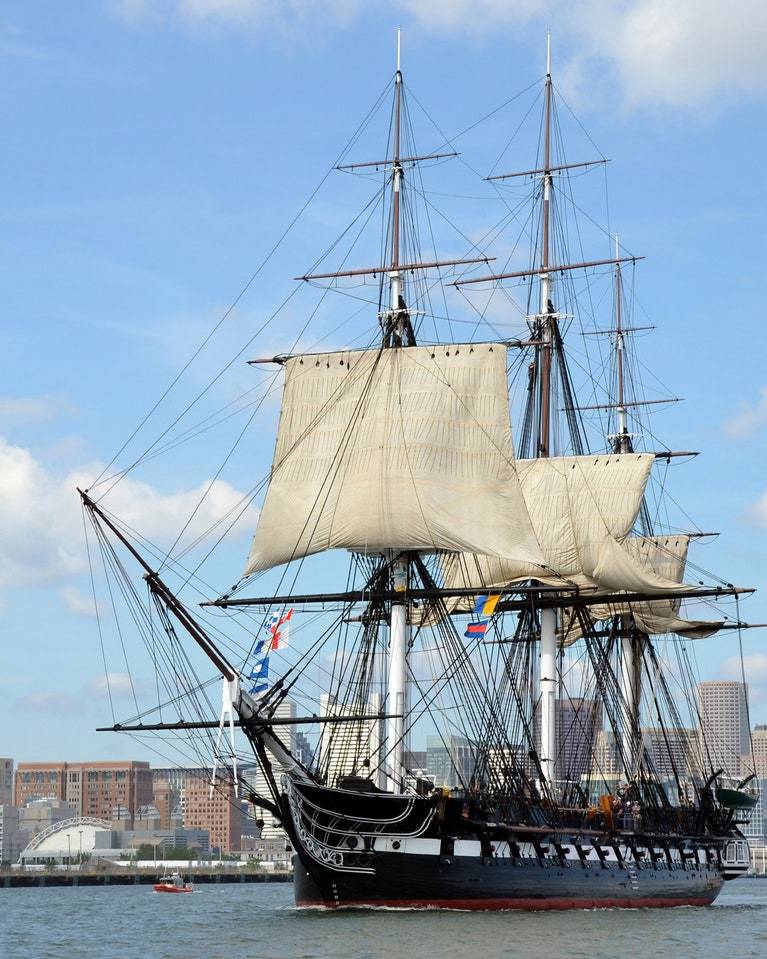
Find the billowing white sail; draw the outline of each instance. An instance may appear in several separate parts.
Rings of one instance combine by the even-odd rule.
[[[246,575],[324,550],[342,548],[371,553],[386,550],[446,550],[502,557],[540,571],[544,561],[532,529],[515,468],[510,425],[506,369],[507,349],[502,343],[369,350],[294,357],[288,360],[281,416],[271,478],[246,567]]]
[[[518,468],[526,502],[538,540],[550,570],[563,577],[581,574],[599,583],[610,577],[615,556],[614,546],[626,537],[635,523],[654,460],[653,454],[630,454],[546,458],[520,461]]]
[[[591,605],[589,612],[592,620],[603,620],[622,615],[631,614],[637,629],[648,634],[674,633],[693,638],[704,638],[713,634],[723,625],[723,621],[702,621],[685,619],[679,615],[682,600],[661,598],[648,601]],[[622,545],[626,554],[645,568],[664,579],[681,584],[684,576],[690,537],[682,533],[668,536],[639,536],[627,538]],[[581,635],[580,625],[575,621],[570,624],[565,623],[563,629],[565,643],[571,643]]]
[[[625,453],[613,455],[560,457],[518,461],[517,468],[526,504],[547,568],[543,575],[532,567],[509,558],[461,557],[450,558],[445,565],[446,583],[451,586],[498,585],[533,578],[556,585],[566,581],[579,586],[656,593],[678,589],[678,582],[643,564],[622,546],[636,520],[654,459],[653,454]]]

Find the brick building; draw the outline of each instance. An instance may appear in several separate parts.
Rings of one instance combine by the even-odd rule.
[[[182,800],[184,816],[184,828],[206,830],[210,833],[210,847],[219,849],[221,853],[235,852],[240,850],[243,824],[243,803],[235,797],[232,789],[219,785],[210,796],[210,780],[193,779],[189,781],[184,789]]]
[[[170,828],[171,817],[176,805],[174,798],[174,793],[169,782],[161,780],[155,780],[153,783],[153,803],[158,812],[160,821],[160,828],[166,830]]]
[[[87,763],[18,763],[14,786],[14,805],[22,806],[34,799],[51,798],[63,800],[69,803],[79,815],[111,820],[114,811],[127,809],[133,817],[138,807],[152,803],[152,777],[148,762],[126,761],[104,761]]]

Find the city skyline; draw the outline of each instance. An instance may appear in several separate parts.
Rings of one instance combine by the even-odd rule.
[[[39,763],[0,759],[0,858],[16,858],[37,835],[59,823],[77,831],[76,816],[93,829],[94,854],[109,858],[148,844],[218,849],[227,853],[266,847],[276,859],[281,855],[280,843],[287,848],[287,836],[267,811],[250,806],[223,776],[211,791],[212,766],[152,768],[145,762],[74,762],[68,759]],[[758,844],[766,839],[763,792],[767,785],[767,724],[749,728],[743,685],[735,681],[699,683],[697,691],[701,727],[672,729],[644,726],[641,731],[643,749],[663,782],[672,805],[688,800],[696,776],[700,785],[701,762],[724,766],[725,778],[742,779],[754,772],[758,781],[759,801],[745,828],[748,838]],[[592,803],[598,804],[603,792],[612,793],[631,778],[621,766],[613,733],[600,728],[605,725],[598,701],[583,699],[559,700],[556,764],[559,778],[586,785]],[[340,727],[341,737],[331,737],[324,726],[315,757],[332,784],[345,776],[376,769],[381,721],[365,719]],[[427,736],[425,752],[408,752],[409,776],[440,789],[466,786],[473,781],[477,752],[464,736]],[[502,772],[507,750],[488,747],[486,773],[491,776]],[[250,763],[240,769],[258,795],[266,793],[262,770]],[[283,740],[290,750],[309,748],[296,726],[282,729]],[[296,718],[296,704],[284,699],[277,714],[283,720]],[[326,698],[321,706],[324,714],[333,712],[338,704]],[[50,845],[59,850],[40,854],[62,856],[62,846],[52,839]],[[34,848],[24,854],[36,861]]]

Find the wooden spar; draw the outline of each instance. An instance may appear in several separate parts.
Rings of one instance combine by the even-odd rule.
[[[398,61],[395,79],[395,125],[393,171],[392,244],[391,264],[394,271],[399,269],[400,225],[400,199],[402,172],[400,153],[401,97],[402,76]]]
[[[539,608],[563,609],[578,606],[627,604],[664,599],[689,599],[745,595],[754,593],[756,588],[747,588],[728,586],[724,587],[697,588],[690,587],[661,595],[646,593],[624,593],[572,596],[533,602]],[[496,607],[496,611],[514,611],[530,608],[531,602],[529,598],[525,600],[500,602]]]
[[[680,457],[695,457],[701,454],[696,451],[656,451],[654,455],[656,459],[668,459]],[[719,535],[717,534],[694,534],[697,535]]]
[[[488,181],[494,181],[527,176],[531,176],[555,172],[563,170],[588,167],[593,165],[604,164],[610,162],[607,158],[567,164],[551,165],[543,168],[531,170],[507,173],[499,175],[489,176],[485,178]]]
[[[683,398],[673,397],[672,398],[645,400],[627,401],[620,403],[593,404],[589,405],[565,407],[564,411],[575,410],[582,411],[591,410],[617,409],[631,407],[636,407],[681,402]],[[680,456],[685,454],[676,454]]]
[[[371,161],[337,166],[336,169],[342,171],[368,167],[381,167],[389,165],[393,165],[398,161],[401,166],[403,164],[431,160],[456,157],[460,155],[458,152],[448,152],[425,155],[405,157],[401,158],[397,161],[393,159],[389,159],[377,161]]]
[[[551,293],[549,259],[551,160],[551,106],[552,84],[549,64],[547,68],[546,84],[544,156],[542,212],[542,254],[540,272],[542,282],[540,312],[545,318],[542,338],[544,342],[538,349],[541,354],[540,372],[540,407],[538,455],[545,457],[549,456],[550,436],[550,409],[551,387],[552,347],[553,334],[551,312]]]
[[[246,361],[248,365],[254,365],[269,364],[284,365],[288,359],[292,358],[293,354],[283,354],[272,357],[257,358]]]
[[[616,334],[620,332],[624,334],[645,331],[655,330],[657,327],[653,325],[646,325],[648,326],[627,327],[623,327],[619,330],[615,328],[603,330],[585,331],[579,334],[585,336],[595,336]]]
[[[295,725],[349,723],[372,719],[379,720],[391,718],[389,714],[361,714],[357,715],[327,716],[314,716],[292,718],[274,717],[254,717],[247,720],[233,720],[233,726],[243,728],[273,726],[286,726]],[[211,721],[196,721],[192,722],[180,721],[173,723],[159,723],[145,724],[141,723],[132,725],[116,724],[110,727],[101,727],[96,729],[97,732],[138,732],[184,730],[199,729],[219,729],[219,723]]]
[[[158,575],[146,562],[137,550],[89,496],[86,491],[76,488],[83,503],[117,538],[145,571],[147,581],[150,587],[161,599],[224,677],[231,682],[236,678],[237,672],[209,637],[190,616],[171,591]]]
[[[370,275],[387,274],[395,268],[391,265],[320,274],[313,274],[294,277],[295,280],[304,281]],[[417,269],[425,269],[456,265],[468,265],[485,262],[491,262],[497,258],[484,256],[476,258],[398,264],[397,269],[401,272],[413,271]]]
[[[406,592],[409,601],[478,596],[489,591],[521,595],[522,599],[503,602],[497,608],[509,611],[537,608],[562,608],[600,604],[615,604],[657,600],[735,596],[754,593],[755,589],[730,586],[705,587],[681,586],[679,590],[661,594],[632,592],[598,593],[594,590],[585,592],[574,586],[524,587],[509,584],[501,586],[444,589],[411,589]],[[257,606],[263,607],[319,603],[389,602],[402,599],[404,593],[391,590],[356,589],[337,593],[303,594],[262,597],[247,597],[236,599],[225,597],[201,603],[204,607],[231,608]]]
[[[265,357],[255,358],[247,361],[247,365],[264,365],[268,364],[285,365],[287,361],[298,356],[304,357],[323,356],[328,355],[325,353],[312,353],[288,354],[281,354],[271,357]],[[540,345],[541,341],[537,340],[500,340],[487,341],[481,340],[473,340],[469,345],[471,348],[485,344],[494,344],[499,342],[510,348],[518,348],[522,349]],[[339,349],[331,352],[342,353],[346,351]],[[665,453],[657,455],[667,455]]]
[[[525,270],[454,281],[451,285],[460,286],[475,283],[526,277],[550,273],[550,274],[578,269],[584,269],[606,265],[612,265],[618,262],[634,262],[644,259],[644,256],[627,256],[625,257],[588,261],[571,264],[562,264]]]
[[[624,335],[622,327],[622,279],[620,263],[615,263],[615,281],[616,353],[618,385],[618,395],[619,435],[616,439],[616,452],[629,452],[631,443],[626,424],[626,408],[624,389],[624,367],[623,363]],[[616,233],[616,259],[619,253],[618,237]]]
[[[719,625],[719,621],[711,621],[711,626],[716,626],[717,631],[764,628],[767,628],[767,623],[724,622]],[[600,630],[590,630],[588,634],[590,638],[603,638],[617,636],[621,634],[621,629],[616,630],[611,628]],[[502,645],[518,643],[522,643],[527,640],[509,637],[508,638],[489,640],[484,641],[486,645]],[[693,634],[688,635],[679,633],[678,636],[685,641],[695,640],[696,636]]]

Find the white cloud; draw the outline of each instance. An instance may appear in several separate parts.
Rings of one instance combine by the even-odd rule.
[[[543,31],[548,24],[556,24],[554,37],[555,75],[567,78],[590,91],[608,86],[611,78],[617,82],[628,104],[659,103],[669,106],[698,106],[744,94],[767,93],[767,76],[763,68],[763,52],[767,38],[767,7],[762,0],[733,0],[725,5],[719,0],[585,0],[577,4],[563,0],[528,0],[512,4],[505,0],[401,0],[402,4],[421,25],[442,31],[484,33],[523,26]],[[559,43],[578,52],[571,58],[563,60],[557,53]]]
[[[68,411],[68,405],[59,398],[48,396],[14,397],[0,397],[0,421],[4,423],[15,422],[37,422],[51,419],[58,415],[64,410]]]
[[[613,38],[601,37],[593,30],[592,40],[599,51],[613,60],[618,74],[631,99],[664,102],[671,105],[693,105],[719,98],[730,100],[736,94],[761,94],[767,91],[767,77],[763,68],[763,57],[767,33],[767,6],[760,0],[730,0],[729,4],[716,0],[641,0],[626,6],[625,12],[618,22],[618,34]]]
[[[593,100],[593,91],[617,85],[624,100],[633,105],[658,103],[668,106],[699,108],[745,95],[763,95],[767,90],[767,72],[763,68],[763,52],[767,44],[767,5],[761,0],[599,0],[457,0],[370,0],[365,5],[359,0],[118,0],[115,8],[124,19],[135,24],[147,20],[258,30],[277,24],[283,28],[345,24],[378,8],[386,12],[402,11],[406,31],[409,22],[426,31],[479,37],[504,32],[518,37],[522,29],[532,42],[534,32],[541,38],[548,25],[555,25],[555,74],[565,84],[574,84]],[[567,58],[561,55],[561,48],[578,51]]]
[[[58,713],[78,714],[84,712],[87,704],[92,697],[105,698],[109,694],[113,700],[133,699],[134,693],[138,697],[147,692],[147,684],[140,680],[131,680],[130,674],[123,672],[110,672],[93,677],[76,696],[58,691],[35,690],[18,697],[14,702],[16,707],[54,715]]]
[[[767,654],[756,653],[743,656],[743,666],[742,670],[740,656],[733,656],[724,661],[720,667],[719,673],[722,678],[742,682],[744,672],[749,692],[749,702],[753,704],[767,702]]]
[[[237,27],[258,28],[277,25],[288,27],[310,20],[328,22],[349,20],[363,5],[361,0],[116,0],[113,7],[121,17],[131,24],[147,19],[176,21],[192,25],[208,24]]]
[[[82,468],[60,477],[50,470],[27,449],[0,438],[0,586],[19,586],[64,580],[82,571],[86,564],[82,519],[75,486],[85,487],[99,467]],[[123,522],[157,544],[169,547],[196,507],[209,484],[205,482],[196,488],[165,493],[145,482],[128,478],[122,480],[105,499],[106,507]],[[216,480],[185,534],[184,543],[202,535],[222,519],[227,524],[239,510],[243,495],[228,483]],[[237,525],[239,530],[253,529],[256,512],[249,506]]]
[[[88,617],[95,617],[96,613],[96,608],[92,596],[84,593],[74,586],[67,586],[58,591],[67,609],[76,615]],[[99,603],[98,608],[99,615],[103,615],[107,612],[106,607]]]
[[[122,672],[110,672],[94,677],[88,685],[87,692],[92,695],[101,696],[111,694],[112,699],[121,698],[132,698],[135,690],[137,696],[141,691],[141,683],[135,684],[128,673]]]
[[[78,572],[82,564],[81,550],[82,532],[78,531],[76,501],[68,502],[63,489],[26,448],[12,445],[0,438],[0,585],[23,586]]]
[[[759,400],[753,404],[742,403],[740,413],[725,423],[725,432],[733,438],[752,438],[767,427],[767,386],[761,388]]]
[[[77,714],[83,711],[82,702],[68,694],[48,691],[34,691],[16,699],[14,705],[18,708],[46,714],[52,719],[63,713],[70,714]]]
[[[756,523],[760,526],[767,528],[767,491],[766,489],[759,499],[750,507],[749,512]]]

